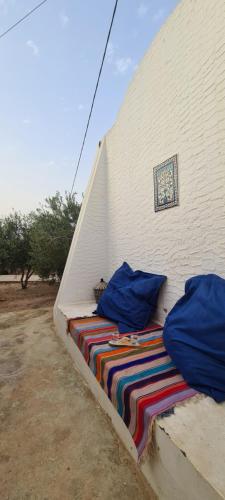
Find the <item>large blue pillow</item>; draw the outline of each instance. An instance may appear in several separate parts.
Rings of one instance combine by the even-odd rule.
[[[216,275],[210,274],[197,276],[188,280],[185,285],[185,294],[176,304],[167,317],[164,328],[164,341],[167,351],[182,374],[187,383],[193,388],[210,396],[218,402],[225,401],[225,280]]]
[[[161,286],[166,279],[166,276],[147,273],[140,271],[133,271],[125,261],[122,266],[115,272],[108,285],[101,297],[96,310],[96,314],[107,318],[118,323],[118,328],[121,333],[141,330],[146,327],[156,308],[159,291]]]

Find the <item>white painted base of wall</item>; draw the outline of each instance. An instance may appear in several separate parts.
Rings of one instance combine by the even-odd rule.
[[[217,405],[209,398],[197,401],[190,401],[185,405],[177,408],[174,415],[156,421],[155,428],[155,438],[154,452],[145,458],[144,462],[138,465],[149,483],[154,490],[160,500],[220,500],[225,498],[225,451],[224,447],[225,427],[225,405]],[[87,365],[83,357],[71,337],[67,333],[67,321],[71,318],[91,315],[96,305],[92,302],[67,305],[55,305],[54,316],[57,332],[62,339],[75,364],[75,368],[79,370],[97,401],[110,418],[113,426],[132,458],[137,462],[137,452],[129,431]]]

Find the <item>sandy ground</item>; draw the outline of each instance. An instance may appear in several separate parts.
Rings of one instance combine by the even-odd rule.
[[[31,308],[34,309],[43,306],[43,307],[52,306],[54,302],[58,289],[58,285],[49,285],[49,283],[43,282],[37,282],[35,283],[29,283],[27,290],[22,290],[20,284],[10,283],[0,283],[0,313],[8,311],[12,311]]]
[[[13,312],[9,311],[11,288],[5,302],[6,310],[0,317],[0,500],[113,500],[118,498],[122,500],[148,500],[153,498],[149,488],[115,434],[107,418],[99,407],[78,373],[74,369],[71,359],[55,333],[51,318],[52,308],[38,305],[38,299],[33,300],[34,307],[20,310],[14,299]],[[28,289],[25,302],[20,299],[22,304],[32,303]],[[46,289],[46,294],[52,294],[52,300],[55,292]]]

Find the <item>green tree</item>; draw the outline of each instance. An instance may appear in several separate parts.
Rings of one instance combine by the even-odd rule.
[[[25,216],[13,211],[13,213],[11,214],[1,221],[0,228],[0,266],[1,272],[17,273],[21,273],[21,284],[22,288],[27,288],[28,281],[33,272],[31,262],[30,251],[31,249],[30,244],[30,240],[32,221],[31,216]]]
[[[8,256],[5,244],[4,233],[4,220],[0,220],[0,274],[6,274],[8,273],[7,264],[8,264],[7,260],[7,256]]]
[[[47,198],[44,205],[33,214],[33,221],[31,233],[31,252],[30,252],[33,270],[42,278],[47,278],[50,276],[57,276],[61,279],[75,228],[79,214],[80,209],[80,205],[76,200],[76,195],[66,193],[63,198],[58,191],[55,196]]]

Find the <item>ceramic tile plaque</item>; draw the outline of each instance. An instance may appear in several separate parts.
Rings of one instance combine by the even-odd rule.
[[[154,195],[155,211],[159,211],[168,208],[178,205],[178,173],[177,154],[169,159],[155,167],[154,167],[153,171],[154,179]]]

